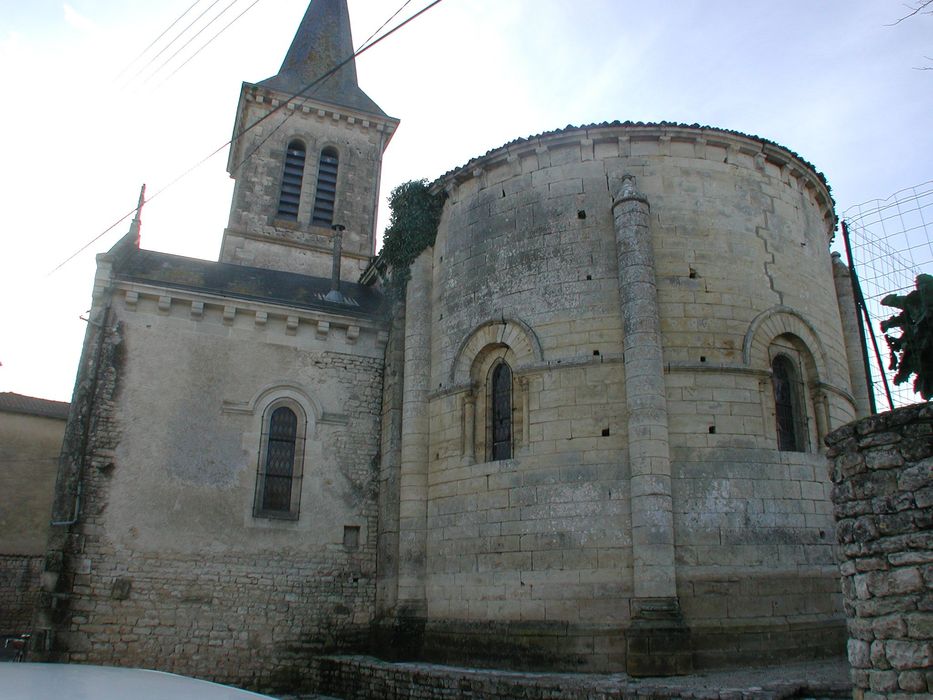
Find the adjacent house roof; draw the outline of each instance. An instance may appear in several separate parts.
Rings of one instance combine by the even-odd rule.
[[[33,397],[10,392],[0,392],[0,412],[14,413],[67,420],[70,407],[70,403]]]
[[[340,288],[345,304],[324,300],[331,286],[331,279],[241,265],[208,261],[135,248],[128,246],[115,257],[114,276],[120,280],[143,283],[229,297],[324,311],[332,314],[374,318],[379,315],[382,307],[382,295],[371,288],[355,283],[341,281]]]
[[[346,0],[315,0],[310,3],[278,74],[259,83],[259,85],[295,95],[299,94],[313,99],[383,117],[388,116],[358,86],[349,16]],[[333,74],[306,91],[309,86],[342,63]]]

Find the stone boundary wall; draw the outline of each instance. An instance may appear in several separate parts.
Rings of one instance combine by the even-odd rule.
[[[30,630],[33,612],[39,593],[43,560],[43,556],[9,555],[0,555],[0,635],[20,634]]]
[[[855,699],[894,698],[929,698],[933,687],[933,403],[924,403],[866,418],[835,431],[826,438],[832,463],[833,498],[841,562],[842,583],[849,630],[848,655],[851,664]]]

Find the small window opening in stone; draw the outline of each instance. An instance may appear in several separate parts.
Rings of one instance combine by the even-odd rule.
[[[338,154],[335,148],[327,147],[321,151],[318,172],[318,179],[312,215],[312,225],[330,227],[333,222],[337,186]]]
[[[586,280],[592,280],[592,276],[591,274],[587,274],[586,276]]]
[[[798,380],[795,368],[790,359],[783,355],[777,355],[772,364],[772,382],[775,405],[775,413],[778,449],[782,451],[803,451],[801,444],[802,429],[799,408]]]
[[[299,203],[302,185],[306,151],[304,144],[300,141],[294,140],[288,144],[286,151],[280,196],[277,212],[278,219],[298,220]]]
[[[709,426],[708,430],[709,434],[715,434],[716,432],[716,426],[714,425],[710,426]]]
[[[290,408],[284,407],[274,410],[270,421],[269,438],[265,479],[266,481],[263,500],[263,510],[289,511],[291,503],[291,495],[297,425],[297,416]]]
[[[697,278],[697,273],[695,269],[693,268],[689,268],[689,279],[693,279]]]
[[[512,454],[512,376],[510,367],[504,362],[500,362],[492,372],[491,391],[492,407],[492,460],[510,459]]]
[[[600,352],[598,349],[594,349],[592,353],[594,357],[595,356],[600,356]]]
[[[506,194],[503,188],[501,191],[501,198],[505,198],[506,196]]]
[[[706,356],[700,356],[700,362],[706,362]]]
[[[610,436],[610,429],[608,428],[604,428],[601,433],[603,437]]]
[[[298,429],[298,415],[290,408],[282,406],[274,409],[266,421],[263,429],[264,454],[257,477],[257,499],[254,505],[254,515],[262,517],[276,517],[297,518],[298,512],[297,493],[292,489],[300,485],[300,474],[296,472],[296,464],[300,465],[300,454],[303,447],[303,440],[299,440]]]
[[[344,526],[343,541],[344,547],[351,549],[357,548],[359,546],[360,526]]]
[[[578,219],[586,219],[586,214],[585,210],[578,210],[577,215]]]

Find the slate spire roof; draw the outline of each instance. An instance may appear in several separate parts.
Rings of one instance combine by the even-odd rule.
[[[354,51],[346,0],[311,0],[278,74],[259,83],[259,85],[289,93],[297,94],[326,73],[353,55]],[[378,116],[387,116],[358,86],[355,60],[351,59],[332,75],[302,95],[320,101],[353,109]]]

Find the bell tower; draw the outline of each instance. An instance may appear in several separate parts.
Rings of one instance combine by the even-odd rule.
[[[311,0],[278,74],[258,83],[242,84],[227,169],[236,184],[228,224],[224,232],[219,261],[329,278],[332,271],[335,229],[342,229],[340,277],[355,282],[374,254],[376,215],[383,153],[399,121],[386,115],[358,86],[347,0]]]

